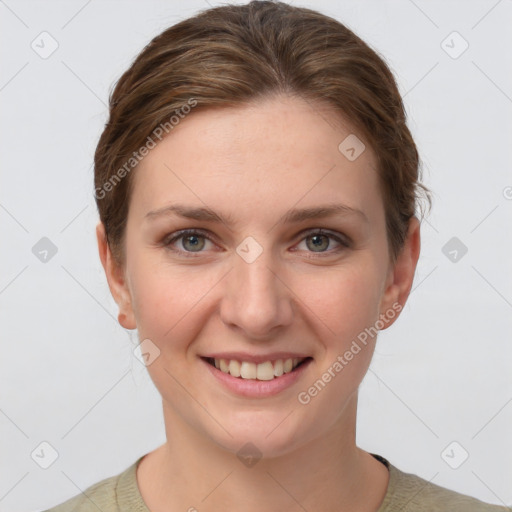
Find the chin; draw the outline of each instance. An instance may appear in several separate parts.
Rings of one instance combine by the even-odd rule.
[[[309,441],[315,434],[308,436],[304,429],[304,423],[297,417],[293,418],[296,413],[289,413],[269,414],[267,410],[254,414],[246,413],[240,422],[224,423],[223,425],[232,437],[223,430],[221,435],[211,436],[211,439],[224,449],[239,457],[243,461],[244,457],[253,458],[274,458],[287,455]]]

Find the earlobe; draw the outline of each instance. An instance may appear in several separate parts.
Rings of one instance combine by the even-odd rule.
[[[410,219],[407,237],[403,247],[398,256],[394,265],[389,271],[384,293],[381,301],[380,312],[380,318],[386,319],[384,329],[392,325],[398,316],[395,312],[402,310],[407,300],[411,290],[413,281],[420,252],[420,227],[419,220],[414,216]]]
[[[123,328],[130,329],[136,329],[136,324],[131,302],[130,292],[126,282],[123,270],[115,261],[113,257],[109,246],[106,239],[105,230],[103,223],[99,222],[96,228],[96,233],[100,260],[104,269],[110,291],[119,308],[118,321]]]

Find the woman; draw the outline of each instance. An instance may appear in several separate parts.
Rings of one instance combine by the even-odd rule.
[[[110,99],[110,116],[95,153],[95,194],[101,221],[97,229],[99,252],[112,295],[119,306],[119,324],[128,329],[137,329],[147,369],[162,398],[167,442],[139,459],[122,473],[102,481],[50,511],[76,511],[275,510],[386,512],[401,510],[494,511],[507,510],[443,488],[400,470],[382,457],[357,448],[355,427],[359,386],[371,362],[378,332],[395,323],[410,293],[420,250],[420,223],[415,214],[422,191],[430,201],[428,190],[419,181],[417,150],[406,124],[402,101],[391,72],[377,54],[341,23],[311,10],[270,2],[253,2],[247,5],[215,7],[181,22],[154,38],[120,79]]]

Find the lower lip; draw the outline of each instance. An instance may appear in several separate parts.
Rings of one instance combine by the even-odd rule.
[[[228,389],[234,393],[245,397],[258,398],[273,396],[290,387],[298,380],[312,361],[311,357],[294,370],[281,376],[268,381],[253,379],[246,379],[235,377],[223,372],[200,357],[203,364],[207,367],[208,371]]]

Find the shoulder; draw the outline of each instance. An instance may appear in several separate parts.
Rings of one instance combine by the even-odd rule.
[[[103,512],[118,512],[115,492],[118,476],[105,479],[89,487],[83,492],[44,512],[97,512],[99,508]]]
[[[99,512],[118,512],[125,511],[124,506],[120,505],[120,501],[128,497],[128,495],[137,492],[132,489],[135,476],[135,472],[136,466],[140,459],[139,459],[123,471],[116,475],[104,479],[90,486],[84,491],[57,505],[42,512]]]
[[[512,508],[504,506],[488,504],[477,499],[440,486],[432,483],[414,474],[404,472],[389,463],[390,478],[388,491],[378,512],[389,512],[398,510],[405,512],[511,512]]]

